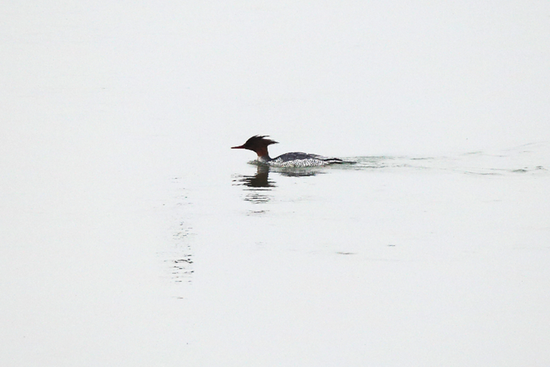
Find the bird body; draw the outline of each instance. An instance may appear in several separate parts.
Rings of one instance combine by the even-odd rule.
[[[232,147],[232,149],[244,149],[251,150],[257,153],[257,161],[270,166],[281,167],[301,167],[324,166],[332,164],[350,163],[352,162],[346,162],[338,158],[328,157],[319,155],[300,152],[294,152],[286,153],[274,158],[269,157],[268,146],[277,143],[276,141],[269,139],[265,136],[255,135],[247,140],[244,145]]]

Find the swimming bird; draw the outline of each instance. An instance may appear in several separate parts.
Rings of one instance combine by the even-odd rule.
[[[319,156],[321,155],[298,152],[291,152],[283,154],[275,158],[270,158],[268,151],[268,145],[279,143],[266,137],[269,137],[266,135],[255,135],[250,138],[242,145],[233,147],[230,149],[246,149],[256,152],[258,162],[271,166],[280,167],[300,167],[323,166],[332,164],[353,163],[344,161],[338,158]]]

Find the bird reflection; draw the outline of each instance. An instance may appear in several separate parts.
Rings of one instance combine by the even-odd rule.
[[[271,197],[269,194],[277,185],[275,181],[269,178],[270,171],[277,173],[283,176],[292,177],[299,177],[314,176],[317,174],[322,173],[322,169],[306,168],[299,169],[297,168],[273,168],[264,164],[257,164],[257,171],[255,175],[238,175],[234,176],[233,183],[234,186],[245,186],[244,190],[249,191],[244,200],[257,204],[265,203],[270,201]]]
[[[233,185],[240,186],[246,186],[252,188],[272,188],[277,186],[274,181],[269,179],[270,170],[283,176],[292,177],[301,177],[314,176],[318,174],[323,173],[321,169],[303,168],[280,168],[274,169],[267,165],[263,164],[257,164],[257,171],[255,175],[240,175],[235,179],[233,181]]]
[[[256,175],[238,175],[233,181],[233,185],[238,186],[246,186],[245,190],[249,192],[243,200],[256,204],[259,204],[269,202],[271,198],[267,193],[270,191],[276,186],[274,181],[269,179],[269,167],[265,165],[258,165]]]
[[[252,188],[269,188],[276,187],[274,181],[269,179],[269,166],[263,165],[258,165],[256,175],[241,175],[237,176],[237,179],[233,180],[234,185],[245,186]]]

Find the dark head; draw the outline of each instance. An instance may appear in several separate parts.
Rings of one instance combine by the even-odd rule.
[[[258,157],[262,158],[263,157],[269,158],[267,147],[272,144],[276,144],[277,142],[270,139],[266,139],[267,136],[263,136],[255,135],[247,140],[244,145],[232,147],[231,149],[246,149],[251,150],[257,153]]]

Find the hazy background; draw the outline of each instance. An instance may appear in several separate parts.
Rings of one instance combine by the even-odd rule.
[[[0,123],[0,295],[1,355],[5,365],[203,365],[222,364],[231,355],[233,365],[281,364],[286,355],[293,361],[305,357],[300,340],[313,340],[303,366],[346,356],[350,365],[372,361],[391,366],[416,361],[420,365],[492,365],[548,362],[547,278],[547,182],[550,99],[550,1],[464,1],[455,3],[422,1],[276,1],[163,2],[139,1],[13,1],[0,4]],[[253,175],[255,169],[244,165],[254,154],[228,150],[254,134],[268,134],[282,144],[272,146],[272,156],[292,150],[338,156],[388,155],[454,157],[475,150],[483,160],[464,158],[457,166],[479,166],[482,174],[500,166],[507,169],[503,179],[430,174],[345,172],[279,181],[265,218],[250,209],[244,188],[231,186],[243,173]],[[290,230],[281,245],[278,240],[286,220],[321,229],[306,234],[327,237],[328,258],[311,258],[317,242],[300,243]],[[194,289],[184,292],[176,283],[187,277],[170,274],[171,261],[185,259],[189,245],[196,251]],[[330,257],[337,251],[361,251],[366,230],[373,250],[376,265]],[[472,263],[446,261],[462,251],[472,251]],[[365,353],[362,342],[367,331],[376,355]],[[356,248],[335,247],[339,232]],[[310,313],[309,302],[332,305]],[[445,173],[456,163],[436,159]],[[485,164],[493,151],[503,158],[496,163]],[[422,298],[416,298],[415,285],[427,285]],[[256,351],[245,364],[240,358],[252,349]],[[275,334],[266,336],[262,331],[275,325]],[[476,252],[487,240],[495,246]],[[402,267],[390,262],[394,257],[407,263]],[[416,340],[419,325],[427,339]],[[273,347],[284,346],[286,354],[277,354]],[[514,171],[529,166],[524,177]],[[338,353],[327,347],[337,340]],[[378,312],[363,317],[363,308]],[[388,254],[396,242],[400,251]],[[402,249],[401,243],[421,246]]]
[[[550,21],[550,5],[543,1],[467,1],[454,4],[423,1],[360,2],[356,1],[310,3],[301,1],[157,2],[22,2],[2,4],[2,87],[4,137],[28,138],[33,130],[44,128],[43,140],[61,149],[90,135],[100,136],[105,145],[120,145],[125,136],[154,135],[170,140],[164,149],[187,154],[181,161],[197,160],[206,153],[227,154],[224,149],[255,134],[270,134],[291,150],[316,151],[322,146],[326,154],[351,155],[461,151],[507,147],[547,138],[549,134],[550,90]]]

